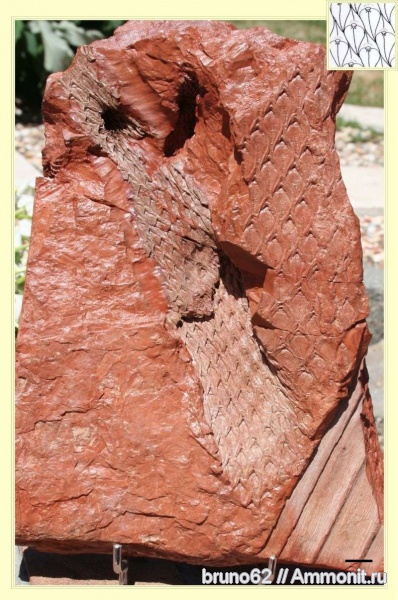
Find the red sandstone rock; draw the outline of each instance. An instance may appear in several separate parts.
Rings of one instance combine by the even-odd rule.
[[[127,553],[209,564],[251,563],[267,558],[279,538],[278,556],[292,562],[343,568],[336,557],[335,519],[309,534],[316,552],[306,550],[302,534],[294,541],[301,513],[274,529],[294,497],[315,497],[305,478],[319,455],[311,459],[325,432],[332,439],[349,399],[359,411],[366,396],[362,428],[357,411],[345,422],[362,453],[359,467],[351,454],[345,457],[347,477],[339,486],[354,485],[365,462],[360,491],[369,504],[351,506],[369,517],[369,532],[351,531],[347,544],[365,557],[372,539],[379,535],[382,504],[382,465],[367,387],[359,370],[370,337],[365,323],[368,307],[363,285],[359,225],[347,198],[334,145],[335,119],[349,85],[350,73],[326,71],[323,47],[281,38],[264,29],[238,31],[222,22],[129,22],[111,38],[80,48],[70,69],[49,78],[43,106],[46,134],[44,177],[38,181],[26,289],[18,342],[17,473],[17,542],[47,550],[109,553],[113,542],[123,543]],[[323,444],[325,460],[332,461],[337,440]],[[334,508],[346,524],[343,493]],[[328,539],[332,550],[319,558]],[[316,492],[321,499],[328,482]],[[318,501],[316,515],[323,519]]]

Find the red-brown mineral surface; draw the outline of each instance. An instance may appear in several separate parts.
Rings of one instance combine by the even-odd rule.
[[[369,307],[363,285],[359,223],[348,201],[334,145],[335,119],[350,83],[350,73],[325,71],[325,50],[320,46],[282,38],[263,28],[241,31],[222,22],[144,21],[125,24],[112,38],[80,48],[69,70],[49,77],[43,107],[46,135],[43,178],[38,181],[25,297],[18,340],[17,469],[17,543],[60,552],[110,552],[114,542],[123,543],[125,553],[217,565],[260,562],[273,553],[285,561],[351,569],[344,559],[374,557],[373,569],[382,565],[382,465],[363,360],[370,337],[365,323]]]

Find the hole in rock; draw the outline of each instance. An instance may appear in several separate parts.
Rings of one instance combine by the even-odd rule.
[[[245,298],[245,292],[241,272],[239,268],[234,264],[230,258],[222,249],[218,249],[220,268],[220,278],[222,281],[227,292],[237,299]]]
[[[235,148],[234,151],[234,157],[237,164],[239,165],[242,163],[242,159],[243,160],[241,151],[239,149]]]
[[[177,97],[178,113],[177,121],[175,127],[165,139],[164,148],[164,153],[166,157],[172,156],[184,146],[185,142],[193,136],[195,131],[195,126],[197,121],[196,114],[196,101],[197,95],[204,96],[205,90],[199,83],[195,74],[191,73],[180,86]]]
[[[221,109],[222,113],[222,129],[221,131],[223,136],[230,140],[231,138],[230,121],[228,113],[223,108]]]
[[[128,126],[128,120],[126,116],[121,112],[117,109],[109,107],[102,111],[101,116],[103,121],[104,127],[106,131],[115,132],[120,131],[124,129]]]

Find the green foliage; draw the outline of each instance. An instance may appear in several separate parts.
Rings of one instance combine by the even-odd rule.
[[[273,33],[296,40],[324,44],[326,40],[326,21],[312,20],[314,21],[288,20],[266,20],[262,21],[251,20],[241,21],[239,20],[229,21],[239,28],[248,28],[260,26],[270,29]]]
[[[374,71],[357,69],[354,73],[346,99],[345,103],[365,106],[384,107],[384,71],[382,70]]]
[[[346,119],[338,114],[336,122],[336,127],[338,131],[346,127],[348,127],[356,129],[362,129],[362,126],[357,120],[353,119]]]
[[[90,43],[94,39],[110,36],[118,26],[126,21],[118,20],[26,21],[16,20],[15,25],[15,33],[16,53],[15,57],[16,77],[16,96],[27,118],[40,120],[40,108],[45,82],[49,73],[63,70],[69,65],[78,45]],[[326,21],[312,20],[269,20],[265,21],[247,20],[229,21],[239,28],[263,26],[280,35],[294,39],[324,44],[326,40]],[[384,72],[356,71],[345,102],[353,104],[382,107],[384,96]]]
[[[112,34],[115,28],[125,22],[120,20],[106,21],[77,21],[15,20],[15,58],[16,80],[16,97],[24,114],[30,119],[40,120],[40,107],[46,79],[52,73],[65,70],[71,62],[78,47]]]
[[[14,232],[15,254],[15,267],[14,271],[15,279],[15,288],[14,292],[15,304],[15,328],[17,329],[22,302],[24,286],[25,284],[26,268],[30,238],[31,208],[29,211],[29,199],[33,199],[34,188],[26,188],[22,194],[16,194],[15,201],[15,228]],[[28,205],[25,203],[28,199]]]
[[[346,142],[359,143],[363,143],[372,141],[374,142],[383,140],[383,133],[374,129],[374,128],[368,126],[364,126],[354,119],[346,119],[338,114],[336,122],[336,127],[337,131],[341,131],[344,129],[349,129],[349,135]]]

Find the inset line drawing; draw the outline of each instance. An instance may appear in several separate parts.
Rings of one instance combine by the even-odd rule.
[[[392,3],[330,3],[329,32],[329,67],[368,68],[395,68],[395,14],[396,2]]]

